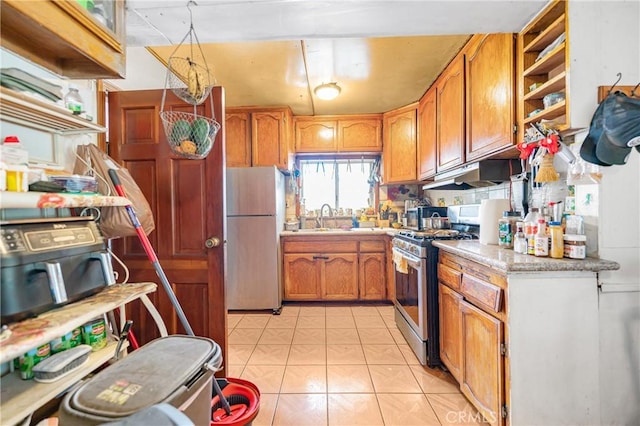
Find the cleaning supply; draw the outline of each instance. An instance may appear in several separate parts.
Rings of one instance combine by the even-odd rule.
[[[33,372],[34,380],[45,383],[50,383],[58,380],[69,374],[79,367],[87,361],[92,350],[91,346],[87,345],[80,345],[71,349],[60,352],[44,360],[33,368]]]

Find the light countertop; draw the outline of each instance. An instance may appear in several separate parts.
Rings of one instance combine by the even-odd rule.
[[[442,240],[433,242],[434,245],[447,252],[506,272],[534,272],[557,271],[585,271],[596,272],[606,270],[617,270],[621,266],[616,262],[588,257],[584,260],[572,259],[556,259],[548,257],[538,257],[516,253],[511,249],[506,249],[496,245],[482,245],[476,240]]]

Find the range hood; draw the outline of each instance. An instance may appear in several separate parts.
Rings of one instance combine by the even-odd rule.
[[[483,160],[478,162],[467,164],[459,168],[436,175],[432,183],[425,184],[422,188],[425,190],[463,190],[496,185],[500,183],[510,181],[510,176],[522,172],[519,160],[501,160]]]

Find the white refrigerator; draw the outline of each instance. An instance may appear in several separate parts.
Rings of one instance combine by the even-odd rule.
[[[274,314],[280,312],[282,301],[281,274],[282,264],[279,236],[284,227],[285,205],[284,175],[276,167],[242,167],[240,168],[227,168],[226,176],[227,226],[227,264],[225,293],[227,310],[259,310],[272,309]]]

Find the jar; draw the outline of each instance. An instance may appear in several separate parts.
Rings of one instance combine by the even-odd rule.
[[[586,236],[577,234],[565,234],[563,238],[564,244],[564,257],[574,259],[586,259]]]
[[[498,242],[499,246],[506,248],[513,248],[514,238],[516,230],[516,223],[521,215],[517,212],[505,211],[503,213],[503,217],[498,220]]]
[[[549,255],[553,258],[562,258],[564,254],[564,248],[563,233],[562,229],[561,222],[557,221],[558,222],[550,222],[549,224],[550,242],[551,240]]]
[[[69,110],[75,115],[80,115],[83,111],[83,107],[84,105],[82,97],[80,95],[77,87],[70,85],[68,93],[64,97],[64,101],[65,107]]]

